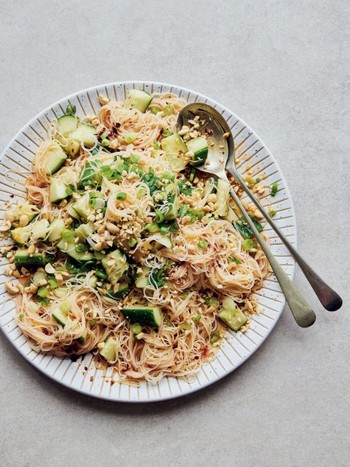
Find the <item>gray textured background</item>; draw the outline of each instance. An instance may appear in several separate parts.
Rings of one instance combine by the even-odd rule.
[[[99,6],[93,1],[19,1],[1,0],[1,119],[0,146],[4,147],[17,130],[39,111],[61,97],[83,88],[106,82],[131,79],[159,80],[195,89],[221,102],[248,122],[261,136],[277,159],[286,177],[294,199],[299,230],[299,249],[314,266],[347,300],[341,311],[331,314],[322,310],[299,272],[295,282],[308,295],[318,314],[316,325],[308,330],[298,329],[287,309],[264,346],[236,372],[214,386],[185,398],[164,403],[136,406],[102,402],[78,395],[51,382],[27,364],[0,334],[0,466],[137,466],[349,466],[350,375],[349,318],[349,191],[348,187],[350,142],[349,135],[349,22],[350,4],[349,0],[221,1],[107,1]]]

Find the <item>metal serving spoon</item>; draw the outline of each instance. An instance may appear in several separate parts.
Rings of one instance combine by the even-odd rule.
[[[211,140],[215,143],[215,153],[222,145],[226,146],[225,141],[224,134],[228,135],[227,141],[228,149],[228,158],[226,164],[226,170],[231,173],[265,218],[269,224],[280,238],[296,261],[308,280],[324,308],[330,311],[337,311],[342,305],[342,299],[334,290],[323,281],[320,277],[305,261],[293,247],[252,193],[246,185],[237,171],[235,154],[233,137],[230,129],[226,121],[220,113],[212,107],[206,104],[201,104],[195,103],[187,106],[182,110],[183,114],[182,118],[187,117],[192,119],[195,115],[202,114],[203,119],[207,120],[211,129],[214,124],[216,130]]]
[[[198,103],[194,103],[186,106],[182,109],[178,117],[176,127],[178,132],[189,120],[193,120],[198,115],[200,119],[205,121],[205,128],[211,133],[210,138],[210,143],[207,160],[205,164],[197,167],[197,169],[215,176],[225,181],[229,182],[226,173],[226,164],[230,155],[234,149],[232,134],[226,122],[220,114],[209,105]],[[265,254],[285,295],[291,311],[295,320],[300,327],[309,327],[315,322],[316,316],[312,308],[281,267],[268,246],[259,233],[253,223],[235,191],[231,188],[230,195],[231,195]],[[229,136],[226,140],[223,135],[229,132]]]

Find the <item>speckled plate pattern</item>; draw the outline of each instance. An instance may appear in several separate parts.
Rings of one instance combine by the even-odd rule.
[[[214,383],[237,368],[255,352],[272,331],[284,308],[285,298],[274,276],[265,281],[264,288],[255,294],[255,301],[259,304],[260,314],[253,316],[250,329],[244,334],[240,333],[228,332],[215,359],[209,363],[204,364],[200,372],[189,382],[176,378],[166,378],[156,383],[141,383],[138,388],[122,384],[110,384],[111,369],[104,371],[95,368],[91,355],[86,355],[83,361],[58,358],[46,353],[37,353],[30,348],[15,319],[15,299],[5,291],[4,283],[8,278],[2,274],[7,261],[2,258],[0,273],[0,326],[4,334],[23,357],[40,371],[54,380],[72,389],[91,396],[115,401],[130,402],[148,402],[169,399],[185,395]],[[249,169],[252,176],[264,176],[267,184],[278,182],[280,188],[274,199],[267,194],[261,197],[261,203],[277,211],[275,221],[292,244],[296,246],[296,224],[293,204],[284,178],[274,158],[261,140],[248,125],[232,112],[213,100],[196,92],[178,86],[153,82],[127,81],[98,86],[78,92],[59,101],[39,114],[20,130],[3,152],[0,159],[0,217],[3,218],[6,202],[25,198],[24,183],[35,153],[45,137],[49,124],[62,114],[69,101],[75,105],[79,116],[96,114],[100,106],[98,100],[99,94],[106,95],[111,99],[124,100],[127,93],[132,88],[143,89],[149,93],[156,92],[162,93],[171,92],[184,98],[189,102],[203,102],[212,105],[226,118],[233,135],[237,154],[240,158],[239,169],[243,174]],[[269,225],[264,231],[269,235],[272,251],[289,276],[293,278],[295,266],[294,260]]]

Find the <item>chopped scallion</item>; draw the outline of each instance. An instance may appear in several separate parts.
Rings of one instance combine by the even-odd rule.
[[[255,241],[249,238],[248,238],[244,240],[242,244],[242,248],[247,251],[251,251],[252,249],[257,248],[257,245]]]
[[[125,201],[124,200],[126,199],[127,195],[125,192],[118,192],[116,195],[116,199],[119,200]]]
[[[137,136],[135,133],[131,132],[126,132],[124,138],[125,142],[128,144],[132,143],[136,140]]]
[[[174,113],[175,111],[174,107],[172,105],[168,105],[164,107],[163,111],[164,115],[168,116]]]
[[[205,249],[205,251],[208,247],[208,243],[204,240],[200,240],[198,243],[198,247],[202,249]]]
[[[268,214],[271,218],[275,216],[277,212],[278,211],[273,210],[269,210],[268,213]]]
[[[270,194],[271,196],[275,196],[278,191],[279,186],[278,183],[279,182],[276,182],[272,184]]]

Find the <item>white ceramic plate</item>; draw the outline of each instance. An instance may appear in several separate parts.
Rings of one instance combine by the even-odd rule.
[[[90,354],[76,362],[31,350],[14,317],[15,300],[5,292],[4,283],[7,279],[2,273],[7,260],[3,259],[1,264],[0,291],[0,326],[5,335],[22,356],[39,370],[54,380],[70,388],[88,395],[114,401],[135,402],[143,402],[156,401],[178,397],[196,391],[217,381],[234,370],[253,354],[264,341],[274,327],[282,312],[285,303],[285,299],[275,278],[271,277],[265,281],[265,287],[257,293],[255,299],[260,305],[260,314],[253,317],[251,327],[246,334],[229,332],[223,342],[216,358],[211,362],[204,365],[193,381],[189,382],[175,378],[166,378],[155,384],[143,383],[137,388],[121,384],[107,382],[110,371],[96,370]],[[252,176],[265,175],[267,183],[278,182],[280,189],[274,198],[267,196],[262,199],[262,205],[269,205],[278,212],[275,218],[277,224],[292,244],[296,245],[296,225],[293,204],[284,178],[275,160],[259,137],[236,115],[212,99],[184,88],[167,84],[148,82],[120,82],[95,87],[79,92],[61,100],[39,114],[26,125],[13,139],[3,153],[0,160],[0,215],[3,216],[6,202],[25,197],[24,183],[26,176],[25,172],[30,170],[32,158],[45,135],[50,122],[62,114],[69,101],[75,105],[80,116],[87,114],[95,114],[99,108],[98,95],[103,94],[113,99],[124,100],[128,90],[134,88],[143,89],[149,92],[172,92],[192,102],[198,101],[210,104],[223,114],[231,128],[235,143],[237,154],[241,156],[241,171],[250,168]],[[264,230],[269,234],[272,251],[288,274],[293,277],[295,264],[289,253],[272,230],[268,227]]]

